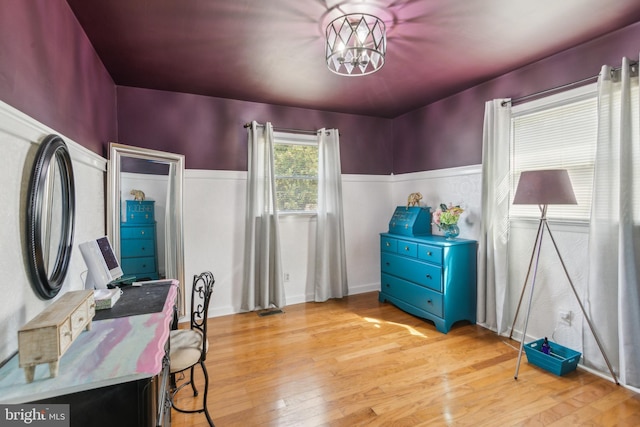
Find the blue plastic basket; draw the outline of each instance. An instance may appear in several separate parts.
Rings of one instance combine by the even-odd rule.
[[[546,354],[542,352],[542,344],[545,339],[540,339],[524,345],[524,348],[528,362],[553,373],[560,376],[575,370],[581,357],[581,353],[553,342],[549,341],[550,349],[550,354]]]

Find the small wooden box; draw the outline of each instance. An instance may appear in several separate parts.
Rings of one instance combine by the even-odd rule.
[[[58,372],[59,360],[82,330],[90,330],[92,320],[95,314],[94,294],[92,290],[67,292],[19,330],[18,335],[19,357],[19,366],[25,370],[25,376],[28,383],[33,381],[36,366],[48,362],[51,377],[56,377]]]

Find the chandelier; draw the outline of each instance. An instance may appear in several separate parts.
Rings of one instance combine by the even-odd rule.
[[[384,22],[377,17],[369,14],[358,13],[344,15],[330,22],[326,29],[326,60],[329,70],[339,75],[350,76],[362,76],[376,72],[384,65],[386,48],[386,28]]]

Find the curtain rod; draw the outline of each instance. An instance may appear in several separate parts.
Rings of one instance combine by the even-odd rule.
[[[577,87],[598,79],[599,75],[598,73],[597,75],[588,77],[583,79],[537,92],[507,101],[503,101],[501,104],[503,107],[509,103],[513,106],[515,104],[529,99],[534,98],[550,93],[570,88]],[[615,73],[621,70],[622,67],[611,68],[611,74]],[[632,61],[630,64],[632,70],[638,65],[638,61]]]
[[[297,129],[285,128],[273,127],[274,132],[275,131],[282,132],[297,133],[302,134],[317,135],[318,131],[306,130]],[[251,127],[251,123],[246,123],[243,128],[247,128]],[[258,123],[257,126],[262,127],[264,127],[264,124],[262,124]]]
[[[504,106],[510,103],[512,106],[517,103],[525,101],[530,99],[535,98],[551,93],[562,90],[580,86],[597,79],[598,75],[582,79],[577,81],[554,87],[546,89],[540,91],[507,101],[503,101],[500,106]]]

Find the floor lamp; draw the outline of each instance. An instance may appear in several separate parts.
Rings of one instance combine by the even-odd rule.
[[[537,233],[527,273],[516,311],[509,338],[513,336],[513,331],[533,265],[533,273],[527,311],[518,356],[516,369],[514,377],[517,381],[531,308],[543,237],[546,229],[555,249],[572,290],[598,346],[605,360],[609,370],[617,385],[618,381],[607,356],[575,288],[548,224],[546,216],[548,205],[553,204],[577,204],[570,179],[567,171],[563,169],[547,170],[522,171],[514,198],[513,204],[534,204],[540,207],[541,215]]]

